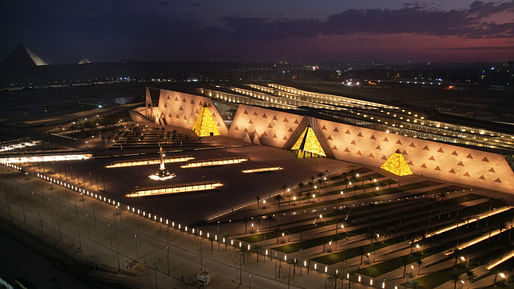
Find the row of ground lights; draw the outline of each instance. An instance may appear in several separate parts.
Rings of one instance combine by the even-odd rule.
[[[193,228],[175,222],[165,218],[159,217],[155,214],[148,213],[145,211],[132,206],[126,205],[127,211],[149,219],[162,224],[168,225],[177,230],[225,244],[229,244],[236,249],[245,249],[251,252],[251,244],[245,243],[241,241],[218,236],[219,235],[206,232],[197,228]],[[121,203],[96,193],[84,189],[51,177],[46,176],[40,173],[36,173],[37,177],[50,182],[78,192],[82,195],[85,195],[104,202],[118,208],[125,206]],[[288,258],[287,254],[283,254],[283,256],[279,258],[279,252],[269,249],[264,249],[265,256],[268,257],[278,259],[276,260],[287,262]],[[328,274],[328,265],[319,265],[313,262],[312,268],[316,271]],[[11,164],[1,163],[7,166],[21,171],[23,168]],[[311,263],[309,260],[304,260],[303,263],[304,267],[309,268]],[[357,281],[362,284],[362,276],[357,274]],[[386,288],[385,280],[381,285],[381,288]],[[370,277],[370,285],[373,286],[373,279]],[[350,275],[348,272],[345,278],[350,279]],[[338,274],[340,270],[333,271]],[[398,289],[398,287],[394,285],[394,289]]]
[[[191,168],[202,167],[215,166],[228,165],[237,164],[248,161],[248,158],[244,157],[246,158],[235,158],[231,159],[215,160],[209,160],[196,162],[192,162],[181,166],[181,168]]]
[[[153,189],[141,190],[131,193],[125,195],[126,197],[131,198],[151,196],[165,195],[170,194],[174,194],[188,192],[202,191],[209,190],[213,190],[219,187],[223,186],[223,184],[219,182],[207,182],[209,183],[193,184],[173,187]]]
[[[253,173],[258,173],[267,172],[283,170],[283,168],[281,167],[265,167],[267,168],[262,168],[250,169],[242,170],[241,172],[246,174]]]
[[[0,161],[7,163],[22,163],[43,162],[66,161],[91,159],[93,155],[89,154],[69,154],[65,155],[56,155],[34,156],[12,157],[4,158],[0,159]]]
[[[41,141],[25,141],[27,142],[22,142],[15,144],[8,145],[4,145],[1,147],[0,148],[0,152],[11,151],[11,150],[20,149],[27,147],[36,146]]]
[[[140,160],[136,161],[118,162],[106,165],[107,166],[104,167],[109,168],[131,167],[136,166],[155,165],[160,163],[160,159],[156,159],[152,160]],[[185,157],[167,158],[163,161],[166,163],[170,163],[185,162],[195,159],[194,157],[190,156],[183,156]]]
[[[513,207],[509,206],[507,206],[502,208],[492,211],[494,212],[488,212],[478,215],[460,223],[449,226],[428,234],[424,237],[429,238],[433,236],[441,234],[446,232],[475,222],[507,211],[511,209]],[[421,239],[421,238],[416,239],[416,241],[422,240]]]

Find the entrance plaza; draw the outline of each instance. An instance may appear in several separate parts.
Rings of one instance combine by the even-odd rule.
[[[60,163],[40,163],[29,168],[42,173],[46,176],[64,180],[75,186],[82,184],[104,192],[101,197],[106,197],[154,215],[185,224],[197,224],[213,216],[238,208],[244,204],[254,202],[257,197],[264,199],[281,191],[283,186],[292,187],[303,181],[326,171],[334,172],[355,166],[351,164],[329,159],[316,158],[310,159],[299,159],[291,152],[270,147],[249,145],[241,141],[220,136],[204,139],[193,148],[179,150],[163,147],[168,160],[184,157],[194,157],[186,162],[166,163],[166,168],[177,175],[173,179],[160,182],[148,178],[159,166],[160,164],[106,168],[110,164],[134,161],[142,159],[158,159],[158,147],[153,147],[136,152],[142,156],[134,156],[134,150],[123,151],[113,150],[111,154],[84,161]],[[125,197],[130,193],[147,188],[159,188],[193,184],[212,181],[221,183],[222,187],[215,190],[191,192],[136,198]],[[235,164],[182,168],[183,164],[200,162],[233,159],[246,157],[247,161]],[[282,167],[280,171],[257,173],[245,173],[241,171],[267,167]]]

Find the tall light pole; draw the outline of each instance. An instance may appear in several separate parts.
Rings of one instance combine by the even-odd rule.
[[[239,269],[240,273],[239,271],[240,275],[239,273],[240,277],[239,283],[241,286],[242,282],[242,253],[240,250],[239,254],[240,252],[239,256],[240,256],[239,260],[240,259]]]
[[[134,233],[135,240],[136,244],[136,255],[138,262],[139,260],[139,246],[137,238],[137,233]]]

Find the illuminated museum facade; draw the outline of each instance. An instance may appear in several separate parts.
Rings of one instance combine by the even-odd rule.
[[[229,129],[209,95],[210,90],[201,90],[206,96],[197,95],[175,91],[160,89],[158,105],[154,105],[147,88],[147,99],[145,107],[136,109],[133,118],[140,121],[142,115],[148,120],[160,125],[174,126],[193,130],[199,136],[221,135],[235,138],[258,145],[266,145],[294,151],[300,157],[327,157],[374,167],[380,167],[398,175],[412,174],[465,185],[509,193],[514,193],[514,174],[510,166],[502,154],[456,145],[408,136],[344,123],[333,120],[293,113],[292,104],[283,104],[272,99],[258,99],[253,103],[243,96],[238,99],[224,100],[237,106]],[[349,105],[366,105],[375,107],[379,104],[361,102],[356,100]],[[386,168],[397,162],[396,168]],[[268,107],[256,106],[266,103]]]

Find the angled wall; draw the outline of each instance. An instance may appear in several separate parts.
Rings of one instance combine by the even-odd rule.
[[[299,115],[262,108],[241,104],[238,109],[230,127],[229,136],[240,139],[245,139],[247,133],[251,139],[258,138],[260,144],[283,148],[296,130],[304,117]]]
[[[158,106],[153,108],[153,118],[157,124],[174,126],[183,128],[192,129],[198,116],[200,113],[203,106],[207,106],[209,109],[221,135],[228,135],[228,129],[223,120],[210,98],[170,90],[160,89],[159,103]]]
[[[339,123],[325,120],[318,120],[324,136],[337,159],[350,161],[378,167],[386,161],[396,150],[400,150],[408,164],[414,174],[467,185],[481,187],[510,193],[514,193],[514,173],[502,155],[451,145],[398,135]]]
[[[327,156],[342,160],[353,162],[379,168],[396,150],[400,151],[414,174],[457,183],[510,193],[514,193],[514,173],[502,155],[441,143],[398,135],[321,119],[313,119],[309,121],[309,117],[246,105],[240,105],[230,128],[229,136],[242,139],[258,137],[261,144],[287,149],[292,146],[308,123],[315,122],[315,133],[323,147],[327,149]]]
[[[311,126],[328,157],[362,164],[379,168],[396,150],[400,151],[414,174],[457,183],[510,193],[514,193],[514,174],[510,166],[502,155],[446,144],[388,133],[326,120],[311,118],[296,114],[247,105],[240,104],[229,131],[211,100],[207,97],[160,89],[159,106],[152,108],[153,118],[156,123],[192,129],[202,107],[206,105],[210,110],[221,135],[226,135],[257,144],[268,145],[289,150],[307,125]]]

